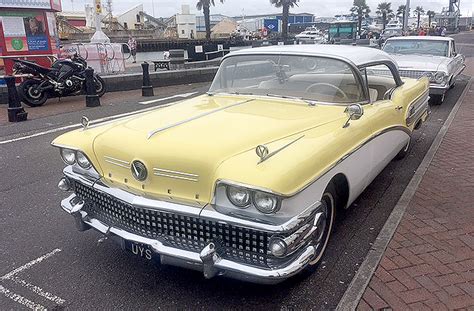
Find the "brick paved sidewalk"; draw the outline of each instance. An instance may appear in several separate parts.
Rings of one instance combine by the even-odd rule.
[[[474,97],[474,83],[470,88],[442,142],[424,176],[380,262],[358,306],[358,310],[392,308],[396,310],[451,309],[474,309]]]

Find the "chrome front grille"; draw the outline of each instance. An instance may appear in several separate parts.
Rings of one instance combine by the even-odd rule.
[[[267,258],[269,235],[268,233],[202,219],[197,217],[174,214],[150,209],[135,207],[125,202],[119,200],[105,193],[97,191],[91,187],[75,182],[74,186],[76,195],[83,199],[86,203],[83,209],[90,217],[95,218],[110,226],[114,226],[132,233],[149,238],[158,239],[166,245],[182,249],[199,252],[211,241],[217,243],[219,254],[224,258],[262,267],[268,267],[272,260]]]
[[[417,79],[428,74],[429,73],[425,71],[413,70],[399,70],[400,76],[405,77]]]
[[[399,70],[399,73],[401,77],[405,77],[410,78],[417,79],[428,74],[429,73],[425,71],[413,70]],[[390,70],[380,69],[371,69],[367,71],[368,74],[380,76],[392,76],[392,74]]]

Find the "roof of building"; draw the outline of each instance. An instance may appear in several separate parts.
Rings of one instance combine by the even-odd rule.
[[[451,37],[435,36],[401,36],[397,37],[394,37],[387,39],[391,41],[396,40],[422,40],[441,41],[448,41],[455,40]]]
[[[228,54],[228,56],[239,55],[276,54],[285,54],[311,56],[318,56],[343,59],[348,62],[351,62],[357,66],[379,61],[388,61],[394,63],[396,62],[387,53],[377,49],[364,47],[341,45],[325,45],[327,44],[320,45],[317,44],[313,45],[297,45],[273,46],[239,50]]]
[[[242,19],[243,17],[246,19],[259,18],[266,17],[281,16],[282,14],[282,12],[279,12],[275,13],[264,14],[254,15],[249,15],[241,16],[243,15],[235,16],[233,17],[237,19]],[[314,16],[314,14],[310,13],[289,13],[289,16]]]

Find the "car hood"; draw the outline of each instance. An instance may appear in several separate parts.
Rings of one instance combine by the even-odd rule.
[[[400,70],[410,70],[433,71],[437,71],[443,69],[442,67],[449,61],[449,58],[440,56],[420,55],[410,55],[390,54],[397,63]]]
[[[304,102],[264,98],[254,98],[242,96],[209,96],[205,95],[169,107],[157,110],[108,126],[94,137],[93,150],[97,163],[105,180],[126,190],[141,191],[154,197],[164,197],[174,200],[204,204],[209,203],[215,183],[219,177],[215,175],[218,167],[227,160],[242,153],[251,151],[255,156],[255,166],[259,160],[254,150],[259,144],[271,144],[274,149],[284,146],[293,136],[345,117],[342,106],[324,106],[310,107]],[[135,180],[131,173],[130,164],[136,160],[141,161],[148,169],[148,178],[142,182]],[[284,151],[290,152],[292,146],[288,146]]]

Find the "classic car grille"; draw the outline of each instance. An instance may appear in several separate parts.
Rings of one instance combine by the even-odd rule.
[[[400,76],[410,78],[417,79],[428,74],[427,73],[426,71],[410,70],[399,70],[399,72]],[[390,70],[376,69],[370,69],[370,73],[368,70],[368,74],[370,74],[382,76],[392,76],[392,74]]]
[[[75,181],[75,193],[86,202],[83,210],[87,212],[90,217],[95,218],[107,224],[147,238],[158,239],[166,245],[192,251],[199,252],[211,241],[216,242],[220,250],[220,255],[228,259],[262,267],[268,267],[267,257],[268,233],[202,219],[197,217],[181,215],[143,208],[136,207]]]
[[[410,70],[399,70],[400,76],[405,77],[417,79],[423,76],[427,75],[427,73],[426,71]]]

